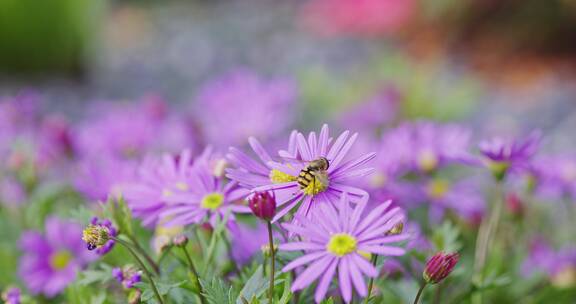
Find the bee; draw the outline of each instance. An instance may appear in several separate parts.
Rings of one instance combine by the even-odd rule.
[[[317,178],[321,183],[326,184],[328,183],[327,178],[327,171],[329,167],[329,163],[328,159],[324,157],[321,157],[317,159],[310,162],[301,170],[297,179],[298,184],[300,187],[300,189],[304,189],[308,187],[312,183],[314,188],[316,180]]]

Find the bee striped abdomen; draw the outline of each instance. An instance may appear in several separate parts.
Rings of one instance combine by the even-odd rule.
[[[314,179],[314,173],[309,167],[305,167],[305,168],[301,170],[297,179],[297,181],[301,189],[303,189],[307,187]]]

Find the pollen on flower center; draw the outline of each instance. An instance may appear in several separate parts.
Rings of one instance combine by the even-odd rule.
[[[51,267],[56,270],[61,270],[67,267],[73,257],[71,253],[65,250],[61,250],[61,251],[56,252],[51,255],[49,261]]]
[[[274,183],[283,183],[287,182],[296,181],[297,179],[296,177],[288,174],[276,169],[272,169],[269,174],[269,176],[270,180]]]
[[[439,199],[443,198],[450,188],[450,184],[448,181],[441,179],[435,179],[428,184],[427,189],[429,196],[435,199]]]
[[[421,152],[418,158],[418,166],[424,171],[431,171],[435,169],[437,167],[438,163],[438,159],[436,155],[432,151],[426,150]]]
[[[224,196],[220,193],[209,193],[202,198],[201,205],[202,208],[214,210],[220,207],[224,201]]]
[[[322,179],[315,177],[313,181],[309,183],[307,187],[303,189],[303,192],[307,195],[312,195],[312,196],[325,191],[328,188],[329,184],[328,178],[329,177],[325,176]]]
[[[326,247],[329,252],[339,257],[341,257],[353,252],[357,250],[357,241],[354,237],[349,234],[345,233],[340,233],[332,235]]]
[[[169,190],[171,189],[164,188],[162,191],[162,196],[165,197],[169,197],[173,195],[174,194],[173,191]]]

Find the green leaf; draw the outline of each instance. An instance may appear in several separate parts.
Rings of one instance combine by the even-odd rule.
[[[114,198],[110,197],[107,202],[108,211],[109,215],[113,220],[115,224],[123,234],[124,233],[128,235],[133,235],[132,218],[131,212],[126,203],[123,197]]]
[[[78,284],[82,286],[89,285],[95,283],[103,284],[108,282],[112,280],[112,274],[111,267],[103,263],[100,270],[86,270],[82,272],[79,281],[78,279]]]
[[[435,230],[433,234],[431,239],[437,251],[452,252],[456,252],[463,246],[458,240],[460,232],[458,228],[448,221],[445,221],[439,228]]]
[[[213,278],[209,283],[201,279],[201,283],[203,288],[204,294],[208,302],[214,304],[233,304],[233,296],[232,287],[228,287],[221,279],[217,278]]]
[[[236,301],[237,304],[243,304],[241,297],[248,298],[258,297],[264,293],[267,289],[269,285],[269,279],[263,275],[262,265],[260,265],[254,272],[252,276],[248,280],[240,292],[240,297]],[[280,273],[276,273],[275,278],[275,285],[281,284],[285,281],[283,278],[279,278],[284,274]]]

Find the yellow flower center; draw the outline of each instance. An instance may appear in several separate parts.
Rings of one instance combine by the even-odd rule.
[[[215,210],[221,206],[224,201],[224,196],[220,193],[212,193],[205,195],[202,199],[201,203],[201,207],[207,209]]]
[[[296,177],[283,172],[276,169],[272,169],[269,174],[269,176],[270,180],[274,183],[283,183],[287,182],[296,181],[297,179]]]
[[[556,274],[551,278],[552,285],[558,288],[569,288],[575,286],[576,286],[576,267],[572,266],[568,266],[570,267],[566,267]]]
[[[173,191],[169,190],[171,189],[164,188],[162,191],[162,196],[165,197],[169,197],[173,195],[174,194]]]
[[[328,187],[329,186],[328,177],[324,174],[323,178],[314,177],[313,181],[309,183],[307,187],[303,189],[303,192],[307,195],[312,195],[312,196],[325,191]],[[323,174],[319,172],[318,172],[317,174]]]
[[[439,199],[443,198],[450,188],[450,184],[448,181],[441,179],[435,179],[428,184],[427,189],[429,196],[435,199]]]
[[[353,252],[357,250],[357,241],[354,237],[349,234],[345,233],[339,233],[333,235],[330,240],[326,246],[326,249],[331,253],[339,257],[341,257]]]
[[[49,261],[51,267],[55,270],[61,270],[66,268],[72,259],[73,257],[71,253],[65,250],[61,250],[51,255]]]
[[[431,151],[427,150],[423,150],[420,154],[418,158],[418,166],[424,171],[430,171],[435,170],[438,164],[438,159],[436,155],[436,154]]]

